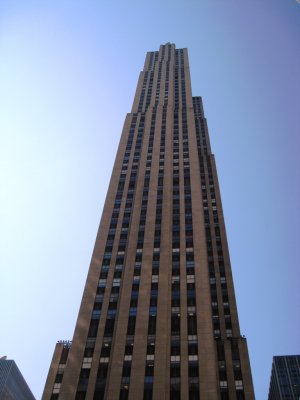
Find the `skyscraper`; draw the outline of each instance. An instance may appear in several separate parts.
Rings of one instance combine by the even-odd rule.
[[[6,357],[0,357],[0,399],[3,400],[35,400],[35,399],[28,385],[20,371],[14,360],[7,360]]]
[[[131,113],[126,117],[96,241],[72,343],[57,343],[42,399],[104,399],[115,400],[208,399],[254,399],[254,395],[246,340],[240,333],[220,194],[214,157],[211,151],[207,126],[201,98],[192,96],[187,49],[176,49],[174,44],[166,43],[157,51],[147,53],[144,68],[140,75]]]
[[[300,400],[300,355],[291,355],[289,356],[274,356],[273,359],[269,393],[268,400]]]

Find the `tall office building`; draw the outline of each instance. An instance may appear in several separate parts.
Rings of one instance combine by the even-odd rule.
[[[274,356],[273,359],[271,376],[269,392],[268,400],[300,400],[300,355],[291,355],[289,356]]]
[[[126,118],[113,170],[72,343],[57,343],[42,399],[88,399],[130,400],[201,399],[205,400],[224,399],[254,399],[254,395],[246,341],[240,332],[219,188],[214,156],[211,152],[208,131],[201,98],[192,96],[187,49],[176,49],[174,44],[167,43],[157,51],[147,53],[144,68],[140,75],[131,113]]]
[[[6,357],[0,357],[0,400],[35,400],[35,399],[28,385],[20,371],[14,360],[7,360]]]

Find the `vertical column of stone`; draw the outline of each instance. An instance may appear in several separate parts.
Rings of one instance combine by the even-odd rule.
[[[172,118],[168,107],[167,112],[165,148],[165,166],[163,196],[162,211],[161,234],[160,250],[159,271],[158,296],[157,307],[156,337],[155,352],[154,377],[153,394],[153,399],[168,399],[169,383],[169,376],[166,372],[169,367],[169,356],[170,358],[169,346],[170,314],[169,316],[170,304],[170,267],[171,263],[170,244],[171,220],[171,210],[170,206],[172,202],[170,194],[172,185],[170,171],[172,149],[170,145],[171,141],[171,134]]]
[[[151,171],[148,198],[145,230],[141,273],[137,316],[133,354],[132,361],[132,369],[131,380],[135,383],[130,386],[129,395],[129,399],[143,399],[143,397],[147,344],[150,297],[152,268],[153,244],[156,210],[156,192],[158,175],[159,155],[160,137],[161,115],[157,115],[156,110],[151,107],[148,111],[148,122],[151,122],[152,113],[156,114],[155,119],[154,141],[153,145],[151,165]],[[147,138],[149,135],[151,124],[147,123]],[[145,160],[148,156],[147,149],[145,149]]]
[[[218,383],[216,373],[217,369],[213,333],[211,303],[206,241],[203,216],[203,207],[200,201],[195,201],[197,199],[202,200],[199,165],[197,150],[196,134],[194,128],[194,115],[190,112],[188,115],[190,151],[191,181],[191,187],[193,203],[193,230],[194,240],[195,262],[196,298],[197,313],[198,339],[199,374],[200,398],[214,399],[218,399]]]
[[[62,343],[57,343],[56,345],[48,374],[45,386],[45,389],[43,393],[42,400],[50,400],[52,395],[55,382],[55,380],[58,370],[62,353],[64,348],[64,344]]]

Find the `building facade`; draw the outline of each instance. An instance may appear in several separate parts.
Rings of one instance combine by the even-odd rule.
[[[273,359],[271,376],[268,400],[300,400],[300,355],[291,355],[289,356],[274,356]]]
[[[187,49],[176,49],[174,44],[166,43],[157,51],[147,53],[143,71],[140,73],[132,110],[126,117],[98,232],[72,343],[57,343],[42,399],[105,399],[109,400],[218,399],[254,399],[254,395],[246,340],[240,332],[215,160],[211,151],[207,125],[200,97],[192,97]]]
[[[35,399],[31,391],[19,369],[16,364],[14,360],[7,360],[5,357],[0,359],[0,400],[35,400]]]

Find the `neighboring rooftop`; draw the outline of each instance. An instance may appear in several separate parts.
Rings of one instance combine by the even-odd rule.
[[[288,356],[274,356],[273,359],[271,376],[268,400],[296,400],[300,399],[300,355],[290,355]]]
[[[22,374],[21,373],[14,360],[7,360],[5,356],[0,359],[0,399],[11,400],[36,400],[32,393]]]

